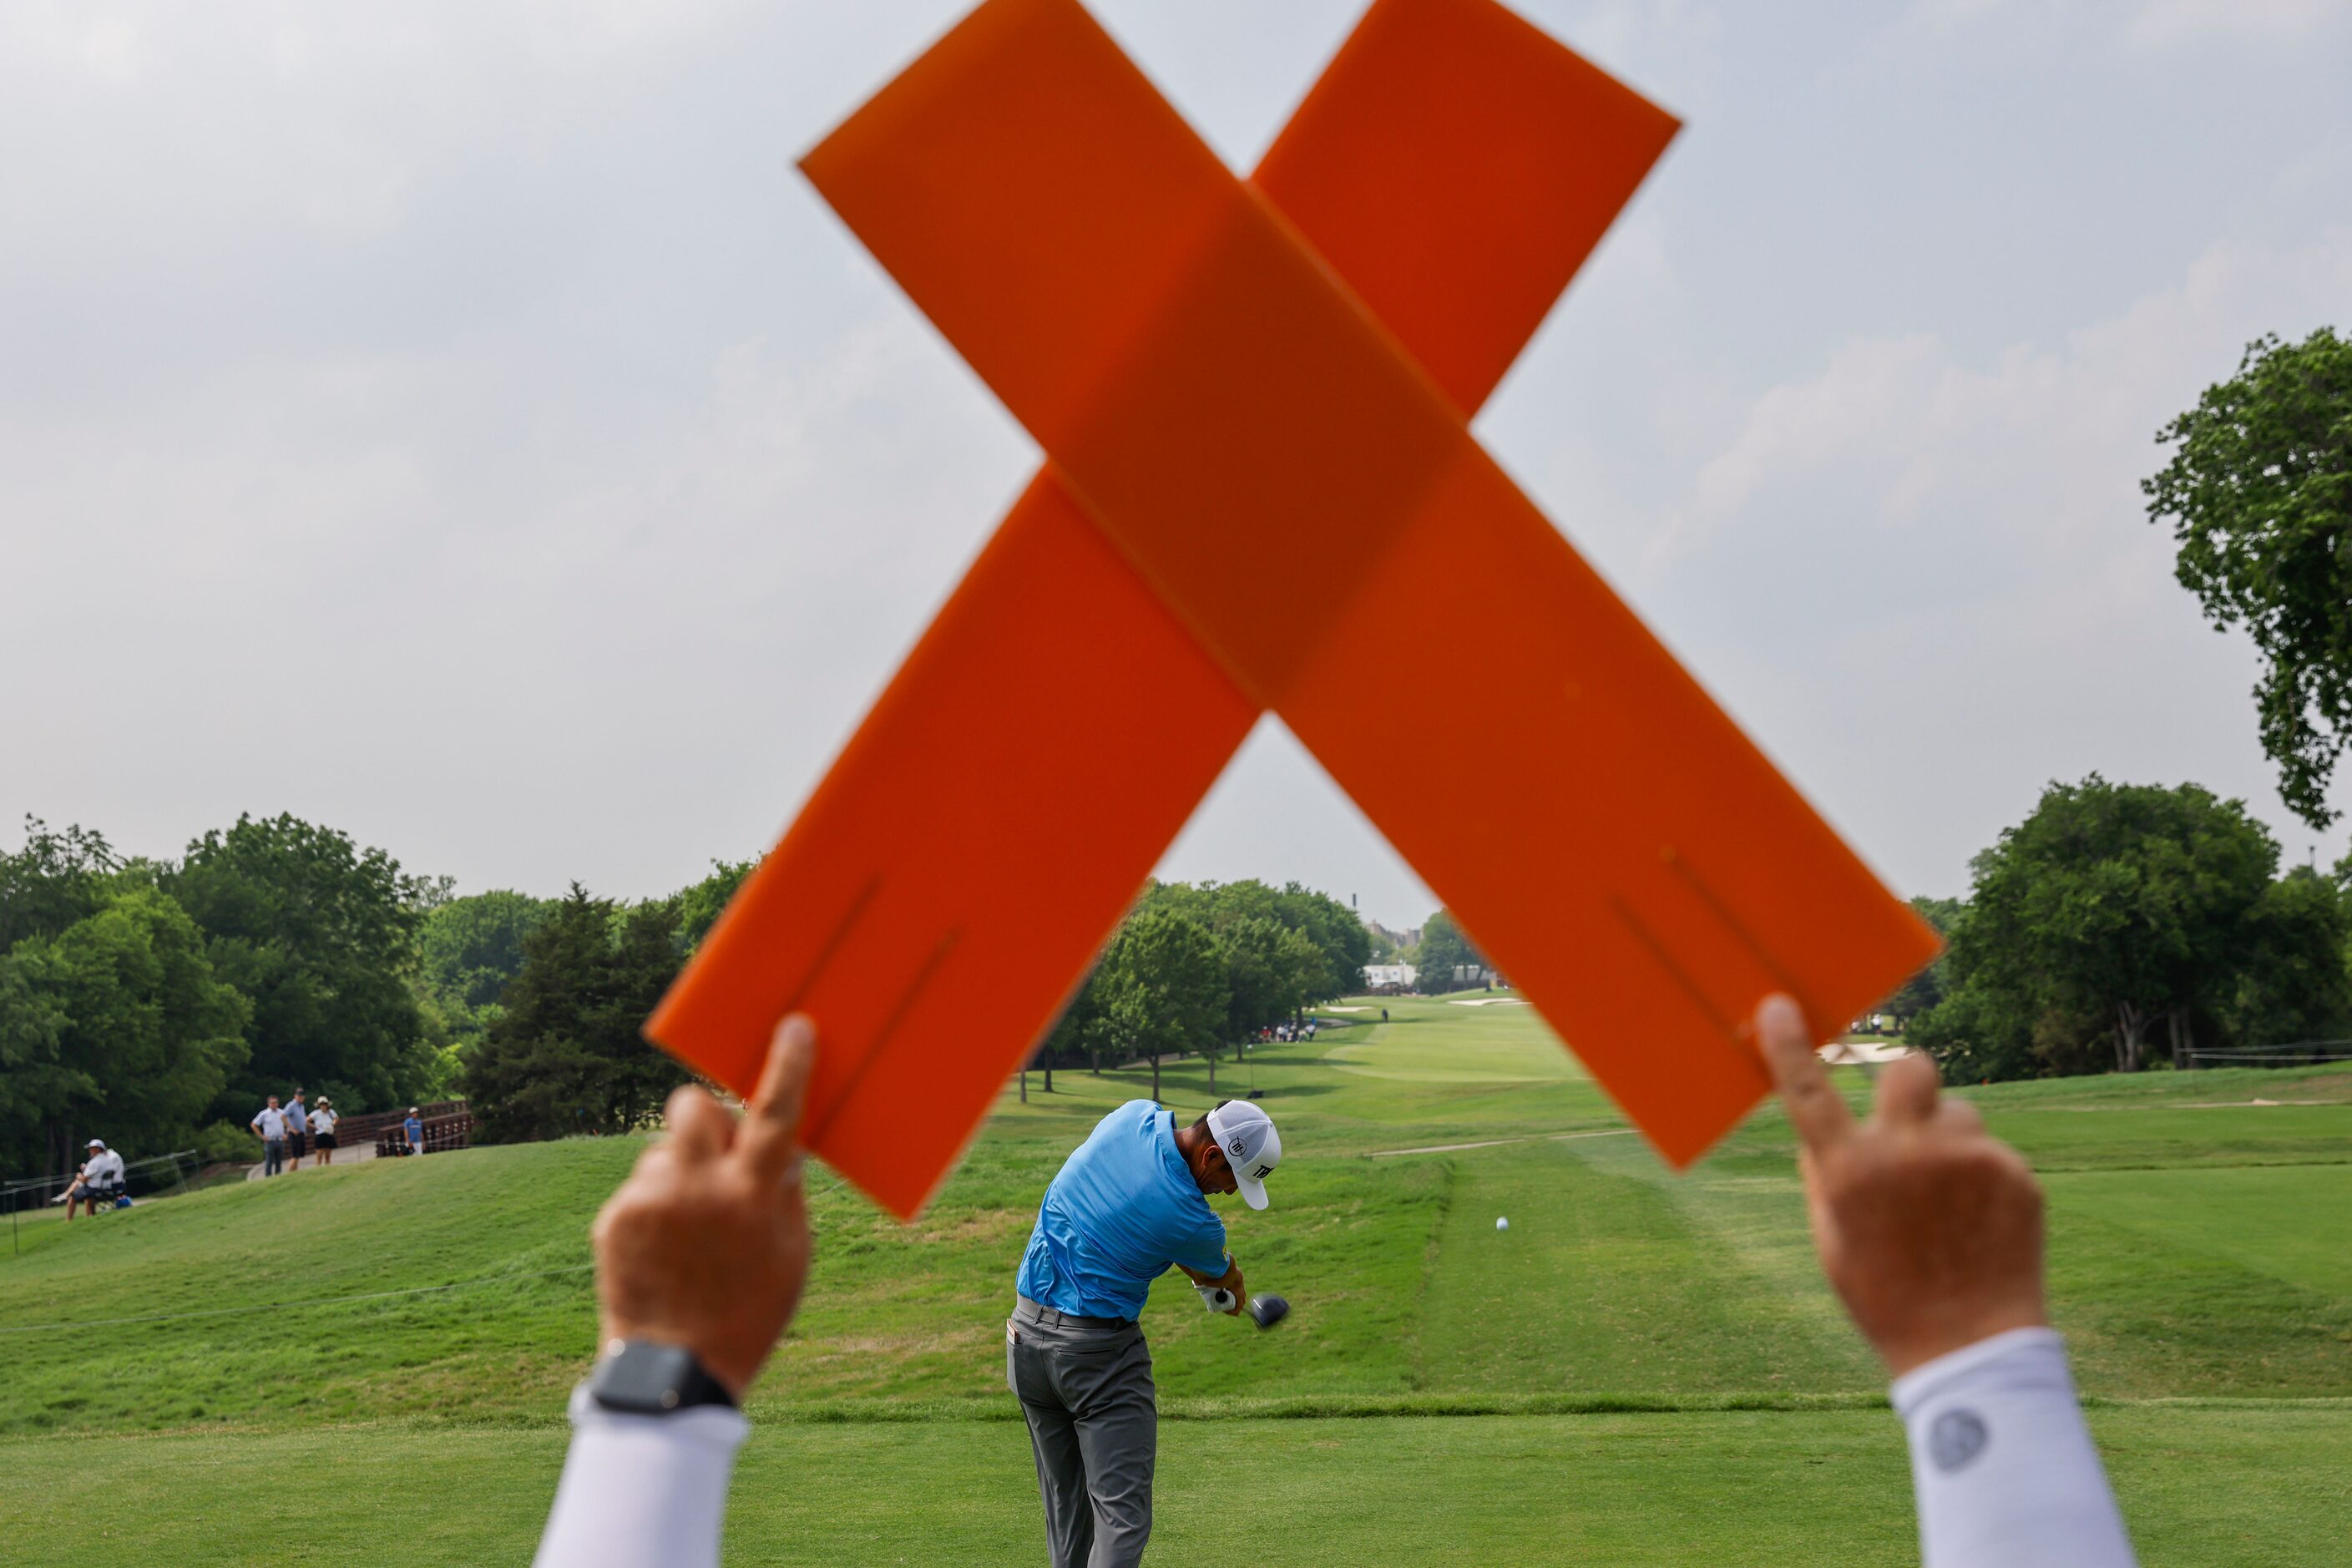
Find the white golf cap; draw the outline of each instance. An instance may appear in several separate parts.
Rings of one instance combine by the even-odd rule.
[[[1264,1181],[1280,1163],[1282,1151],[1279,1134],[1266,1112],[1249,1101],[1228,1101],[1209,1112],[1209,1130],[1225,1154],[1242,1196],[1251,1208],[1263,1210],[1269,1205]]]
[[[93,1137],[89,1142],[87,1146],[92,1148],[105,1148],[103,1141]]]

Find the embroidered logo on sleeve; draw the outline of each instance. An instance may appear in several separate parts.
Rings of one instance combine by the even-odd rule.
[[[1929,1458],[1938,1471],[1948,1474],[1959,1471],[1978,1458],[1989,1442],[1989,1430],[1984,1421],[1974,1411],[1959,1406],[1939,1414],[1931,1424],[1927,1443]]]

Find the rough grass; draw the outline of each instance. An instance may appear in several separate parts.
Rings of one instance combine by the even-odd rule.
[[[1768,1106],[1687,1176],[1666,1172],[1525,1009],[1391,1000],[1340,1032],[1219,1065],[1218,1093],[1261,1089],[1291,1151],[1266,1213],[1224,1208],[1251,1284],[1291,1296],[1293,1318],[1269,1335],[1202,1313],[1183,1280],[1162,1280],[1148,1318],[1166,1413],[1162,1550],[1209,1543],[1237,1506],[1253,1546],[1312,1561],[1759,1561],[1888,1562],[1908,1552],[1908,1497],[1881,1376],[1812,1266],[1787,1124]],[[425,1563],[520,1556],[536,1528],[561,1450],[560,1401],[593,1348],[585,1222],[640,1147],[616,1139],[471,1152],[236,1184],[85,1222],[26,1215],[19,1254],[0,1250],[0,1556],[84,1539],[124,1561],[242,1562],[229,1521],[311,1495]],[[2091,1396],[2149,1562],[2307,1561],[2342,1510],[2352,1451],[2352,1073],[2320,1068],[1995,1085],[1969,1092],[2044,1172],[2051,1200],[2053,1305]],[[754,1401],[761,1429],[738,1490],[736,1550],[746,1561],[1029,1559],[1036,1551],[1025,1448],[1003,1387],[1001,1321],[1038,1194],[1059,1161],[1111,1104],[1148,1092],[1149,1072],[1032,1074],[1027,1105],[1011,1093],[921,1223],[901,1227],[822,1174],[813,1194],[820,1256],[802,1316]],[[1188,1116],[1213,1100],[1202,1063],[1167,1068],[1163,1097]],[[53,1494],[53,1468],[110,1479]]]

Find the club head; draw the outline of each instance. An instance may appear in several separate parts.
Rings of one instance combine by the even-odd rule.
[[[1248,1310],[1253,1320],[1261,1330],[1270,1329],[1285,1318],[1289,1310],[1289,1305],[1286,1299],[1278,1295],[1268,1293],[1255,1296],[1251,1299]]]

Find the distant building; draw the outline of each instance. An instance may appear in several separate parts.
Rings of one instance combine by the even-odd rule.
[[[1373,992],[1401,992],[1411,988],[1416,978],[1416,971],[1413,965],[1399,963],[1365,965],[1364,972],[1367,984]]]

